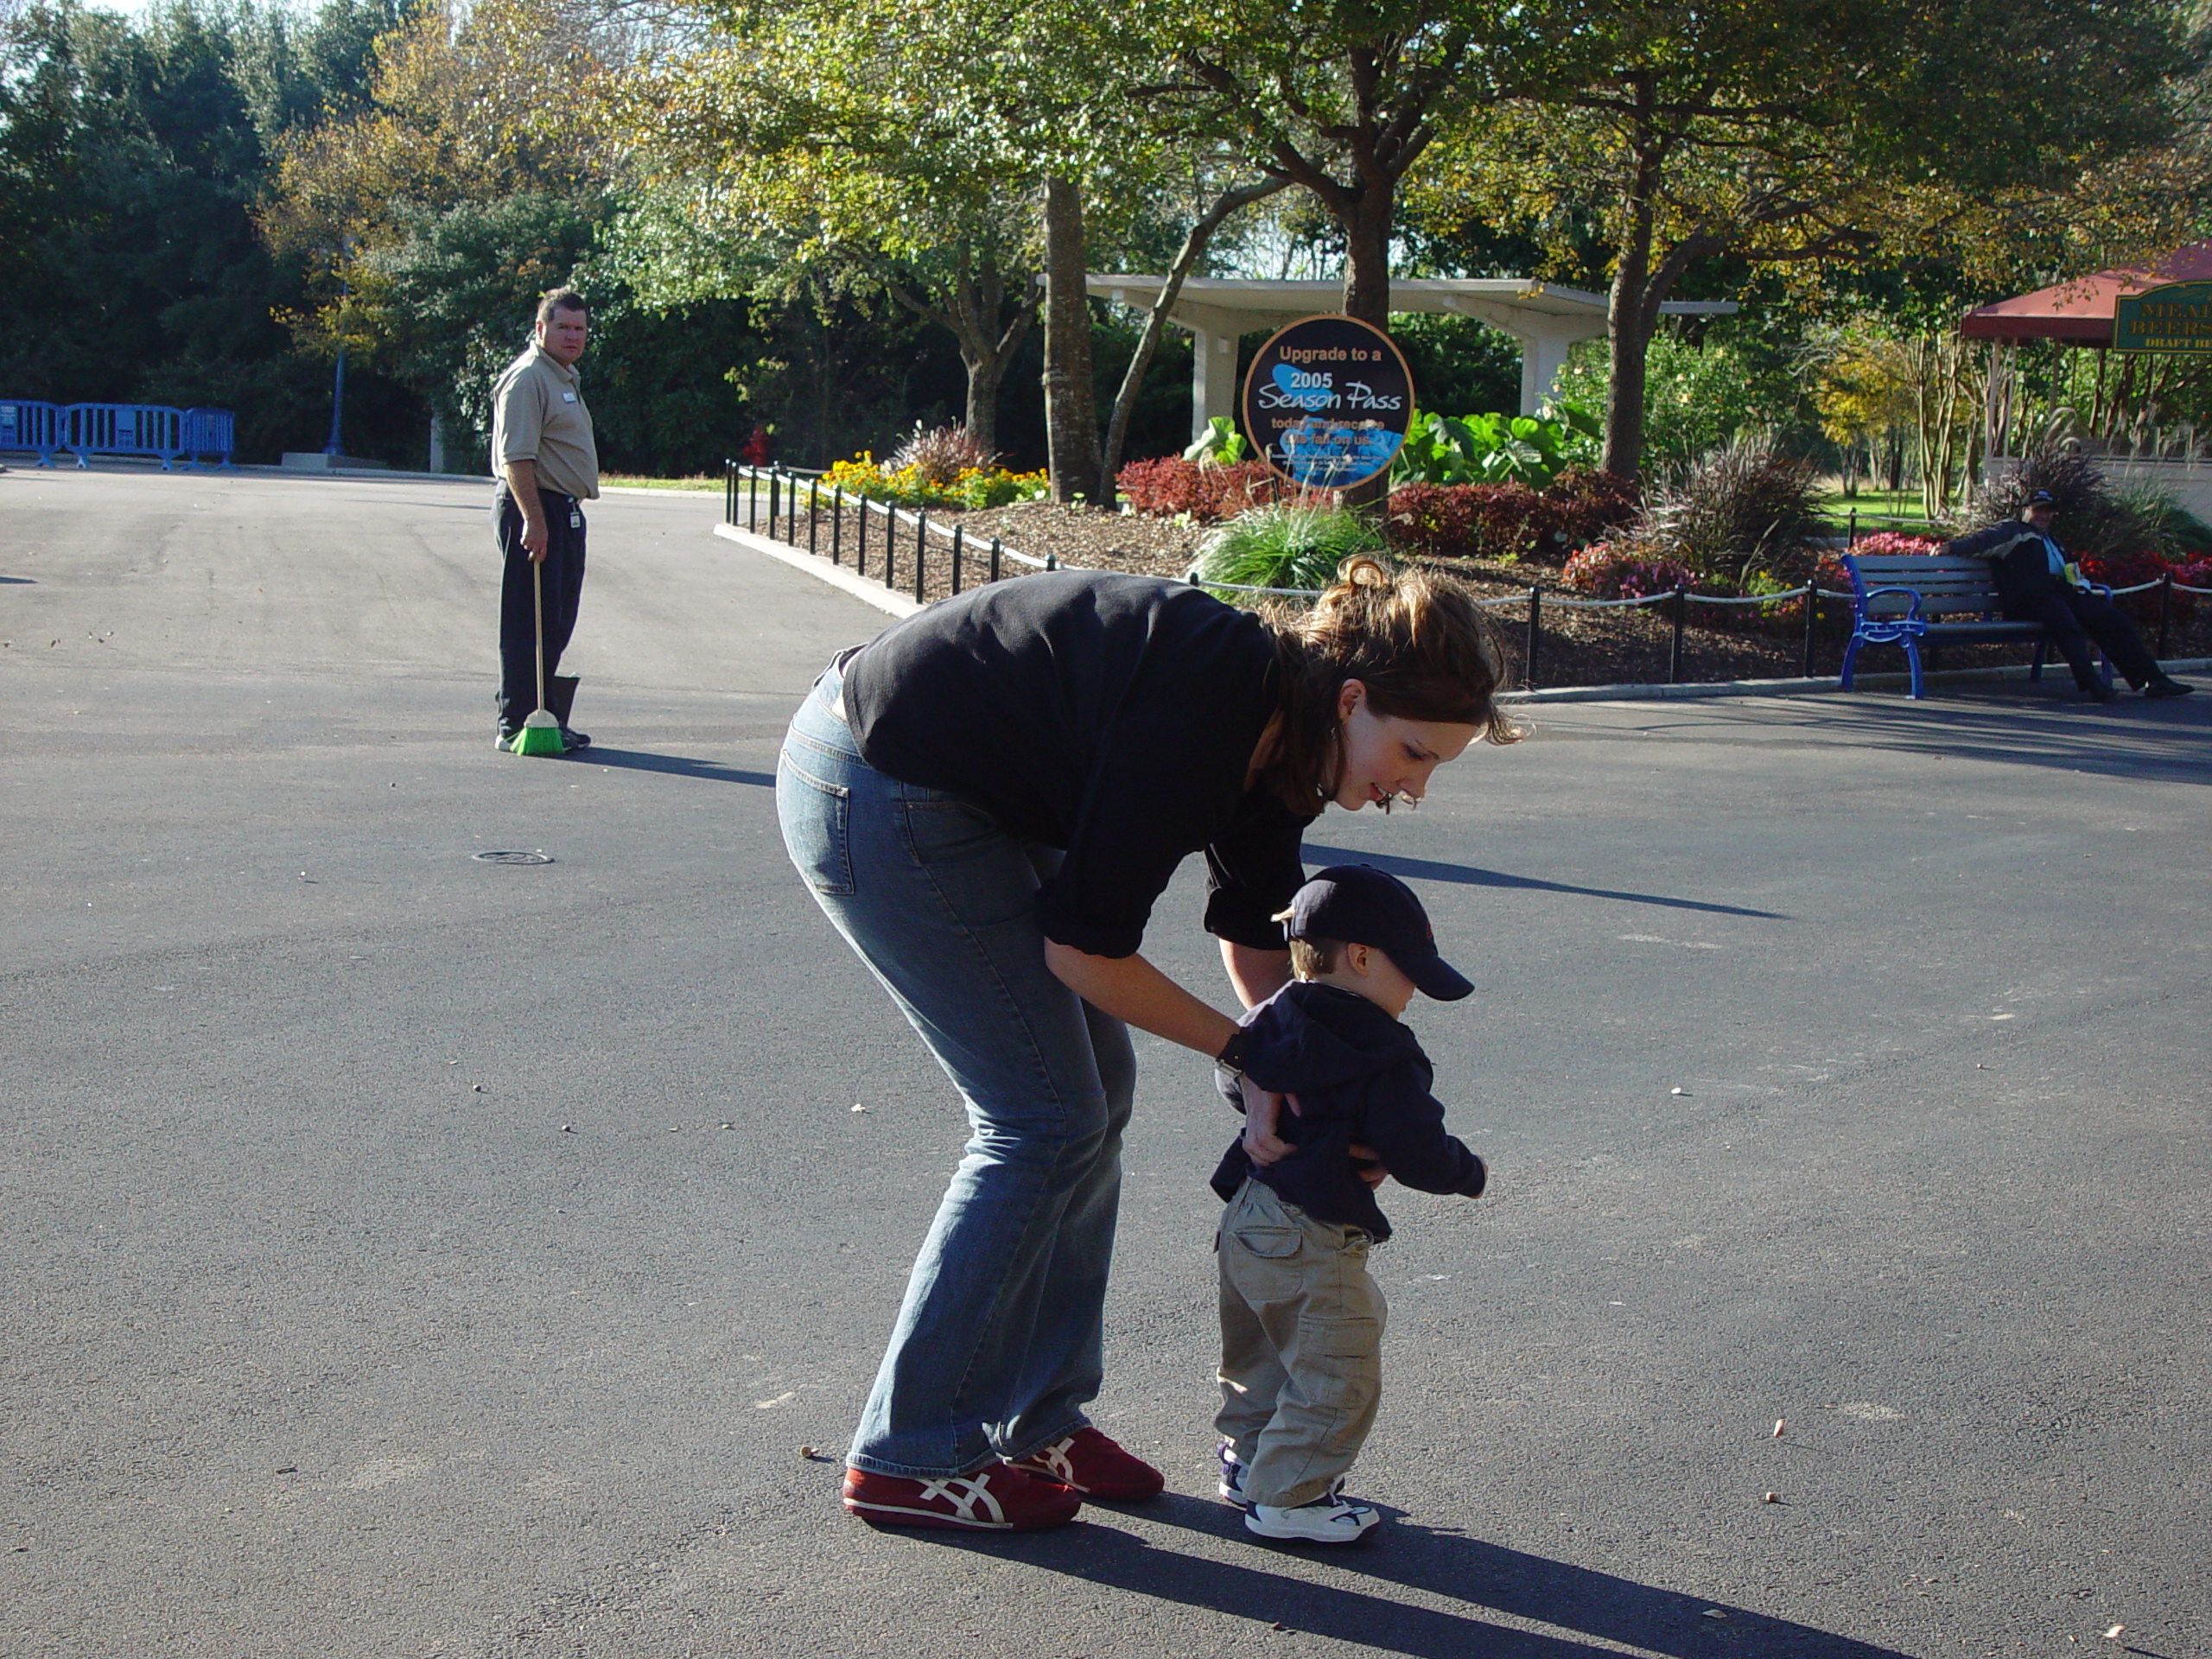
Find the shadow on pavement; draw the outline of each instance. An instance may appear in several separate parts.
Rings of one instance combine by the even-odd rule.
[[[1370,851],[1357,851],[1308,843],[1304,846],[1302,855],[1308,865],[1363,862],[1402,877],[1476,886],[1545,891],[1677,909],[1764,919],[1791,919],[1779,913],[1711,902],[1592,887],[1520,876],[1450,863]]]
[[[2146,702],[2131,693],[2109,707],[2076,701],[2069,683],[2059,692],[1990,687],[1986,691],[1959,689],[1918,703],[1904,697],[1799,703],[1786,727],[1750,706],[1709,708],[1689,718],[1662,722],[1686,734],[1700,725],[1738,724],[1797,732],[1872,748],[2046,768],[2144,781],[2212,784],[2212,692],[2166,702]]]
[[[664,773],[718,782],[741,784],[772,789],[776,782],[773,774],[741,769],[707,760],[604,747],[595,745],[575,758],[585,763],[631,770]]]
[[[1818,1629],[1395,1519],[1371,1543],[1351,1548],[1270,1547],[1249,1538],[1236,1513],[1197,1498],[1173,1496],[1143,1508],[1143,1518],[1212,1535],[1250,1551],[1251,1566],[1234,1565],[1156,1547],[1108,1524],[1081,1524],[1020,1538],[1016,1547],[1026,1563],[1083,1581],[1417,1659],[1589,1659],[1618,1654],[1617,1643],[1682,1659],[1751,1652],[1807,1659],[1905,1659],[1899,1652]],[[1307,1563],[1370,1578],[1378,1584],[1466,1604],[1475,1611],[1460,1613],[1313,1582],[1297,1573]],[[1006,1556],[1012,1539],[986,1541],[956,1533],[916,1533],[917,1541]],[[1539,1622],[1592,1638],[1590,1642],[1509,1628],[1480,1616],[1484,1611]]]

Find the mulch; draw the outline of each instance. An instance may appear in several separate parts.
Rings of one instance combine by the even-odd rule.
[[[1748,607],[1687,607],[1678,643],[1672,605],[1596,609],[1572,608],[1557,567],[1530,562],[1503,565],[1465,559],[1423,561],[1455,576],[1478,597],[1513,601],[1492,608],[1516,687],[1536,687],[1709,682],[1834,675],[1848,634],[1849,604],[1842,599],[1822,600],[1808,663],[1802,607],[1787,603],[1764,619]],[[1000,542],[999,576],[1009,579],[1035,568],[1007,555],[1008,549],[1060,565],[1179,578],[1189,573],[1208,526],[1132,514],[1114,515],[1033,501],[988,510],[933,512],[916,584],[917,528],[906,514],[888,536],[880,507],[867,513],[865,534],[858,506],[778,519],[777,537],[882,580],[888,567],[890,586],[926,602],[991,580],[991,542]],[[2168,621],[2165,658],[2212,656],[2212,603],[2190,607],[2183,596]],[[1950,646],[1923,652],[1930,671],[2026,663],[2031,649],[2007,645]],[[2121,601],[2157,647],[2156,594]],[[1901,671],[1903,654],[1889,650],[1861,658],[1863,672]],[[942,533],[957,525],[962,540],[957,579],[952,549]],[[1529,626],[1530,589],[1538,592],[1534,639]]]

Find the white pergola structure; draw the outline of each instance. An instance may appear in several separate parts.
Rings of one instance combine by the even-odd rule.
[[[1521,413],[1534,415],[1550,391],[1572,343],[1607,334],[1606,296],[1527,279],[1397,279],[1390,286],[1392,312],[1448,313],[1472,317],[1516,337],[1522,347]],[[1301,317],[1338,310],[1342,286],[1336,282],[1191,277],[1183,283],[1168,316],[1194,334],[1192,433],[1194,441],[1205,434],[1212,417],[1237,416],[1237,340],[1243,334],[1273,330]],[[1165,279],[1160,276],[1091,274],[1086,278],[1088,294],[1147,311],[1155,302]],[[1732,315],[1738,307],[1728,301],[1679,301],[1662,303],[1663,315]]]

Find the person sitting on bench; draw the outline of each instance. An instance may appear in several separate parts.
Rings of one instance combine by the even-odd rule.
[[[2120,694],[2099,676],[2089,645],[2093,639],[2131,685],[2150,699],[2189,696],[2196,688],[2167,677],[2131,621],[2105,599],[2079,585],[2077,570],[2050,531],[2058,504],[2050,491],[2031,492],[2020,520],[2006,520],[1945,544],[1944,554],[1988,559],[2005,618],[2043,623],[2068,663],[2081,693],[2103,703],[2116,701]]]

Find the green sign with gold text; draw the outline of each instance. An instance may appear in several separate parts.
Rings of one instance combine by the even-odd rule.
[[[2160,286],[2137,295],[2120,296],[2114,308],[2113,348],[2123,351],[2190,353],[2212,353],[2212,282],[2191,282]]]

